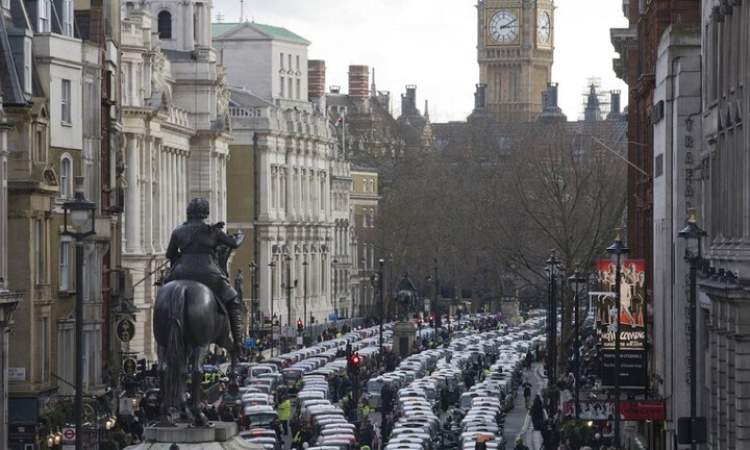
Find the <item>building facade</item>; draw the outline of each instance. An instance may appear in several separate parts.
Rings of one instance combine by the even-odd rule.
[[[380,244],[382,238],[377,228],[378,205],[380,198],[380,184],[379,175],[376,170],[356,165],[352,170],[352,190],[350,195],[351,221],[356,239],[353,243],[353,257],[354,265],[352,274],[356,281],[355,300],[355,314],[360,317],[379,317],[378,300],[375,295],[379,295],[373,275],[380,270],[379,259],[386,256]]]
[[[480,72],[480,83],[487,86],[487,107],[498,122],[522,122],[532,120],[542,111],[541,96],[551,79],[551,69],[553,61],[554,35],[554,4],[552,0],[541,0],[533,2],[510,0],[479,0],[477,7],[478,12],[477,35],[478,39],[477,56]]]
[[[702,2],[701,18],[703,75],[702,80],[702,129],[696,129],[697,139],[702,135],[702,145],[691,152],[693,160],[685,164],[692,170],[691,179],[699,199],[700,223],[707,233],[703,248],[709,268],[700,279],[699,306],[699,370],[700,414],[708,419],[708,449],[737,449],[750,447],[750,413],[747,406],[750,401],[750,375],[745,368],[750,356],[750,298],[747,291],[747,275],[750,263],[747,253],[747,238],[750,234],[750,221],[747,214],[750,191],[747,149],[750,144],[750,137],[743,118],[749,117],[750,97],[745,87],[750,80],[750,37],[750,6],[745,2],[707,2]]]
[[[127,350],[154,361],[156,352],[151,326],[152,320],[151,312],[156,295],[155,283],[166,267],[165,254],[172,230],[186,219],[185,208],[192,198],[203,197],[209,200],[211,211],[209,222],[226,221],[226,174],[229,155],[228,91],[211,45],[209,16],[210,2],[148,2],[128,3],[124,6],[122,38],[122,68],[123,142],[121,150],[123,166],[124,203],[122,249],[122,266],[129,274],[132,291],[127,294],[137,310],[135,335]]]
[[[237,141],[253,154],[254,182],[232,188],[241,189],[241,193],[229,193],[236,200],[254,198],[254,247],[253,261],[257,266],[254,279],[259,318],[264,321],[276,321],[291,334],[292,326],[298,319],[310,324],[336,318],[332,294],[333,249],[335,245],[335,226],[331,198],[333,162],[336,150],[336,141],[333,129],[322,112],[307,100],[307,40],[283,28],[249,22],[232,24],[220,23],[213,24],[213,34],[220,60],[226,65],[228,80],[232,87],[230,112]],[[233,271],[248,266],[248,258],[232,263]],[[247,300],[250,286],[245,282],[243,293]]]

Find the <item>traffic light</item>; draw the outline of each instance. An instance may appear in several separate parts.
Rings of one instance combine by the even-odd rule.
[[[347,371],[351,377],[356,377],[359,373],[359,368],[361,361],[361,359],[358,353],[353,353],[348,357],[347,364]]]
[[[303,321],[300,319],[298,319],[297,324],[297,331],[301,333],[303,331],[304,327]]]
[[[434,316],[430,315],[432,316],[429,316],[429,325],[430,327],[434,327]]]

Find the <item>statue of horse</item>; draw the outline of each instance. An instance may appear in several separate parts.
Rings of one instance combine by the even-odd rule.
[[[174,425],[174,414],[182,410],[186,388],[186,374],[192,375],[189,407],[185,408],[195,425],[202,426],[207,424],[207,420],[200,408],[200,400],[202,392],[202,363],[212,343],[230,351],[233,372],[237,357],[234,353],[229,331],[229,322],[225,311],[210,289],[202,283],[186,280],[176,280],[167,283],[159,289],[154,307],[153,328],[157,344],[162,397],[161,421],[166,425]]]

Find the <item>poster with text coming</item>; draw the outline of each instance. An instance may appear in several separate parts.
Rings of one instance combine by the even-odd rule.
[[[618,319],[616,296],[616,264],[609,260],[599,260],[596,265],[598,274],[599,290],[594,297],[596,301],[596,327],[602,358],[602,379],[605,386],[614,385],[615,375],[614,353],[618,320],[620,337],[620,386],[625,387],[642,388],[645,383],[646,356],[645,352],[646,334],[645,323],[647,310],[646,303],[645,260],[626,259],[621,262],[620,297],[620,311]]]

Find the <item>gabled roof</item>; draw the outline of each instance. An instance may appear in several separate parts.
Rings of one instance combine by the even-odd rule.
[[[309,46],[311,42],[285,28],[251,22],[246,22],[242,23],[212,23],[212,36],[214,39],[219,38],[230,32],[237,30],[242,27],[248,27],[269,38],[267,39],[285,41]]]

